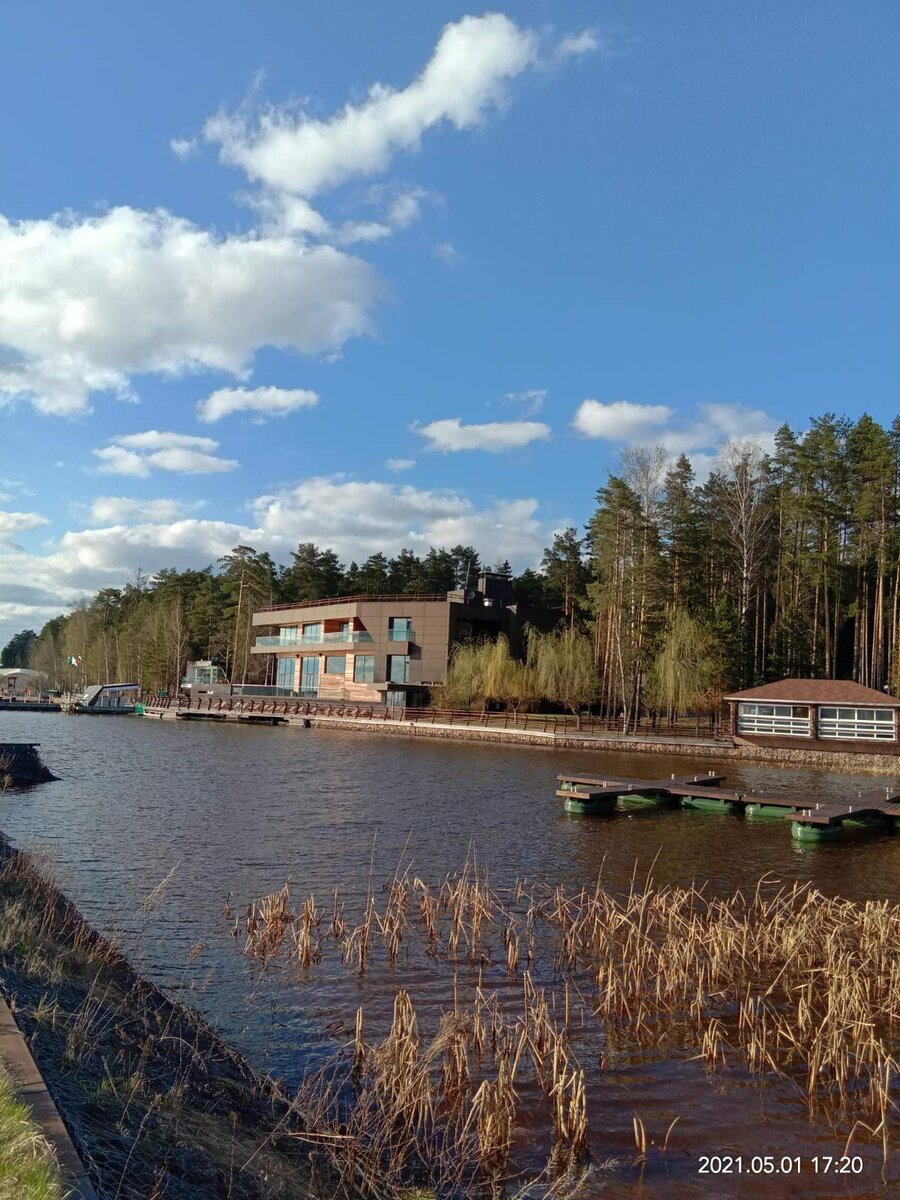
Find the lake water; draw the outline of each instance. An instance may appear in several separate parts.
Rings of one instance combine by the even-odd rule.
[[[660,884],[702,882],[716,894],[751,888],[766,872],[782,882],[807,881],[828,894],[900,901],[900,838],[865,838],[827,846],[798,846],[782,824],[752,823],[733,816],[658,810],[605,820],[565,816],[554,793],[556,772],[566,770],[651,777],[720,767],[729,786],[829,800],[874,783],[871,777],[702,760],[539,750],[397,738],[337,731],[0,713],[0,741],[35,741],[60,782],[0,797],[0,828],[14,844],[52,857],[62,886],[89,920],[106,931],[120,930],[130,953],[156,982],[178,989],[256,1063],[293,1081],[309,1062],[331,1049],[362,1003],[373,1033],[384,1025],[396,987],[407,986],[427,1023],[447,1004],[448,975],[435,970],[376,970],[361,980],[333,955],[305,976],[295,968],[263,979],[249,970],[221,912],[230,894],[237,909],[290,881],[296,899],[311,891],[325,904],[336,886],[354,903],[364,898],[371,877],[379,886],[402,861],[432,883],[461,867],[471,850],[499,888],[521,879],[575,888],[593,883],[600,869],[611,886],[626,886],[636,867]],[[619,1196],[877,1196],[899,1182],[896,1172],[882,1184],[880,1152],[865,1147],[863,1178],[802,1177],[780,1181],[698,1178],[697,1156],[709,1153],[795,1155],[840,1154],[844,1139],[825,1127],[809,1126],[804,1106],[779,1085],[757,1089],[723,1072],[709,1078],[697,1062],[640,1056],[619,1061],[601,1077],[588,1066],[592,1148],[598,1158],[631,1153],[633,1112],[658,1136],[677,1115],[679,1155],[639,1177],[632,1171],[612,1178],[603,1194]],[[140,912],[140,901],[172,870],[164,901],[150,914]]]

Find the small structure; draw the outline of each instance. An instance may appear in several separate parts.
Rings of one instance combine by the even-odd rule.
[[[740,691],[723,697],[729,708],[731,734],[757,742],[767,742],[771,739],[805,739],[809,741],[827,741],[833,750],[835,741],[852,744],[843,748],[871,751],[881,744],[887,753],[896,753],[900,726],[900,699],[848,680],[791,678]]]
[[[210,659],[190,661],[187,665],[184,677],[181,682],[181,689],[191,696],[226,696],[231,694],[231,688],[224,670],[221,665]]]
[[[20,667],[0,668],[0,699],[30,701],[40,701],[43,690],[44,675],[40,672]]]
[[[75,713],[93,715],[129,715],[135,713],[140,687],[138,683],[115,684],[95,685],[87,689],[75,707]]]

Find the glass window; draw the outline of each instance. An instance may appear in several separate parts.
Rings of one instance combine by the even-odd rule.
[[[298,626],[293,625],[291,626],[282,626],[280,629],[279,639],[282,644],[295,644],[298,640]]]
[[[322,626],[321,622],[308,623],[303,625],[303,640],[309,642],[318,642],[322,641]]]
[[[343,638],[347,638],[351,631],[351,621],[341,621],[339,628],[339,632]]]
[[[819,713],[819,737],[850,740],[872,739],[885,740],[895,740],[894,717],[892,710],[871,708],[830,708],[822,707]]]
[[[374,682],[375,672],[375,655],[354,655],[353,674],[353,678],[355,682],[362,683],[370,683]]]
[[[404,618],[395,617],[389,618],[388,625],[388,641],[408,641],[412,639],[412,622],[411,618]]]
[[[748,704],[740,703],[738,713],[738,733],[790,736],[810,736],[811,732],[810,711],[808,706],[781,703],[765,704]]]
[[[387,678],[389,682],[398,683],[408,683],[410,655],[392,655],[388,657],[387,663],[388,667]]]
[[[301,682],[301,689],[304,693],[316,695],[318,687],[319,665],[319,657],[316,655],[307,656],[302,659]]]
[[[282,657],[277,659],[276,679],[276,686],[280,689],[284,689],[291,692],[294,688],[295,670],[295,659],[288,657]]]
[[[395,690],[389,689],[386,693],[385,701],[388,706],[393,707],[405,707],[407,704],[407,693],[402,690]]]
[[[332,675],[344,675],[346,668],[346,655],[328,655],[325,660],[325,674]]]

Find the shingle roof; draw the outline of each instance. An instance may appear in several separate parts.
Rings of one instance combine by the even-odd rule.
[[[885,692],[878,691],[849,680],[789,678],[726,695],[724,700],[757,700],[815,704],[878,705],[885,707],[900,707],[900,699]]]

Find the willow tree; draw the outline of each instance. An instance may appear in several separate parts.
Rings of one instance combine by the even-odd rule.
[[[528,639],[527,666],[533,674],[533,686],[538,695],[571,711],[580,721],[581,709],[597,699],[600,689],[592,639],[576,629],[569,627],[545,633],[530,629]]]
[[[516,712],[537,696],[533,673],[528,666],[511,655],[508,640],[503,634],[495,640],[483,639],[479,641],[462,643],[454,648],[448,667],[446,682],[432,693],[439,706],[469,708],[478,703],[484,707],[491,701],[504,704]]]
[[[678,715],[719,707],[722,693],[722,661],[715,638],[711,630],[682,609],[676,609],[670,617],[660,649],[651,666],[648,683],[648,700],[656,707],[665,711],[670,722]]]

